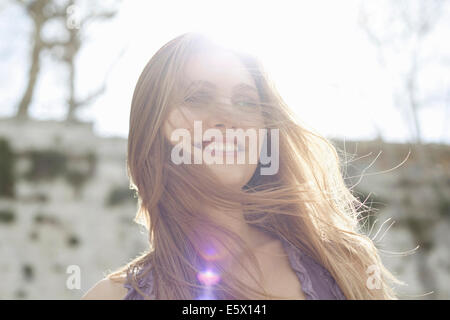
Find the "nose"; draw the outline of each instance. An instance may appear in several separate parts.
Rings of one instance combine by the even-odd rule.
[[[233,120],[231,115],[228,116],[228,119],[225,119],[225,117],[216,116],[212,115],[208,120],[207,125],[208,128],[215,128],[220,130],[224,134],[226,133],[226,129],[230,129],[234,130],[238,128],[238,127],[237,123]]]
[[[230,110],[216,110],[216,112],[211,112],[208,116],[207,120],[207,124],[209,128],[216,128],[224,131],[227,129],[237,129],[239,125],[238,126],[238,122],[237,115],[232,112],[232,110],[228,109]]]
[[[214,108],[210,109],[207,115],[207,124],[209,128],[216,128],[221,130],[232,129],[236,129],[241,127],[242,115],[233,103],[230,97],[219,97],[217,100],[218,104]]]

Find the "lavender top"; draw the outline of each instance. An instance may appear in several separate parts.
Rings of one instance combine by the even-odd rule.
[[[332,275],[319,263],[296,247],[282,239],[283,245],[289,259],[292,268],[298,276],[306,300],[346,300],[344,295]],[[153,299],[155,298],[153,287],[153,276],[152,272],[148,272],[146,277],[139,279],[138,284],[139,288]],[[145,298],[137,292],[132,286],[130,282],[130,274],[128,274],[126,283],[123,286],[129,290],[123,300],[142,300]]]

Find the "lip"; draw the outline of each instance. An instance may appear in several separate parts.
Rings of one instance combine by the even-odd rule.
[[[237,154],[237,153],[245,151],[245,150],[244,146],[236,141],[234,143],[234,148],[236,148],[232,151],[226,151],[226,147],[227,143],[225,142],[223,143],[225,145],[225,149],[221,152],[224,154]],[[202,144],[195,144],[194,147],[200,149],[204,150],[210,146],[214,142],[216,146],[215,140],[210,140],[212,141],[202,141]],[[211,151],[212,155],[214,155],[216,150],[216,148],[213,148]],[[217,145],[221,147],[222,143],[218,143]]]

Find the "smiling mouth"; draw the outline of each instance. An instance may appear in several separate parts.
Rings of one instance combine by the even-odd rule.
[[[239,152],[245,151],[245,148],[240,144],[236,142],[232,143],[228,143],[226,142],[224,143],[212,140],[213,141],[203,141],[201,145],[199,144],[194,145],[194,147],[201,149],[210,151],[212,156],[213,155],[222,153],[225,154],[236,154]]]

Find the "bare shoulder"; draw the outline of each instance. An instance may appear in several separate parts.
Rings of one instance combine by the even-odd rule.
[[[123,277],[111,279],[107,277],[99,281],[83,295],[82,300],[121,300],[124,298],[128,291],[124,286],[126,279],[123,275]]]

